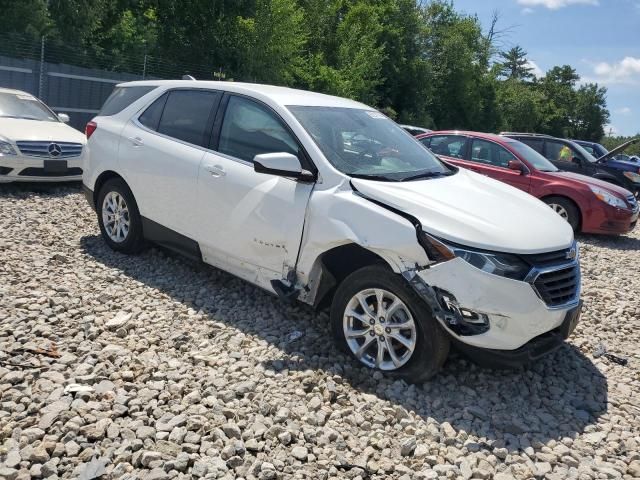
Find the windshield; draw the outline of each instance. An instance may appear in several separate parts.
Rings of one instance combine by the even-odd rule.
[[[592,163],[596,163],[597,159],[586,150],[580,145],[574,142],[570,142],[573,147],[589,162]]]
[[[452,174],[456,171],[445,165],[394,122],[384,115],[376,111],[349,108],[329,107],[289,106],[288,108],[312,137],[325,156],[335,168],[348,175],[355,177],[389,181],[406,181]]]
[[[56,115],[36,98],[26,93],[3,93],[0,93],[0,117],[9,118],[15,118],[44,121],[59,121]]]
[[[553,164],[539,153],[529,146],[519,141],[508,141],[508,145],[514,150],[528,163],[537,170],[545,172],[554,172],[559,170]]]

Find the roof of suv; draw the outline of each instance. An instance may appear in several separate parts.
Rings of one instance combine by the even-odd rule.
[[[7,88],[0,88],[0,93],[18,94],[31,95],[27,92],[19,90]]]
[[[514,140],[506,138],[500,135],[489,133],[471,131],[457,130],[443,130],[439,131],[433,131],[428,133],[417,135],[416,138],[424,138],[439,135],[466,135],[482,139],[491,140],[500,143],[507,143]]]
[[[172,88],[200,88],[220,90],[242,94],[247,94],[259,98],[268,98],[283,106],[297,105],[302,106],[319,106],[352,108],[372,110],[372,108],[356,101],[330,95],[278,86],[270,85],[235,82],[180,80],[152,80],[150,81],[138,81],[123,83],[116,86],[158,86]]]

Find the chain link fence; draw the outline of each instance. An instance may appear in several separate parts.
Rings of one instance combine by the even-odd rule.
[[[96,114],[116,84],[128,81],[148,79],[178,79],[187,73],[201,80],[212,80],[220,77],[221,67],[193,64],[182,62],[172,62],[146,54],[137,55],[88,52],[82,51],[75,47],[49,41],[44,37],[38,40],[16,35],[0,35],[0,87],[12,88],[29,92],[42,100],[56,112],[68,114],[71,118],[70,125],[80,130],[84,130],[84,125]]]

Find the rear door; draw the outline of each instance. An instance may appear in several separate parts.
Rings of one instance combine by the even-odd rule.
[[[545,147],[544,156],[548,159],[561,170],[579,173],[588,175],[582,165],[588,163],[586,159],[582,158],[582,155],[563,142],[551,139],[545,139]]]
[[[473,170],[506,183],[527,192],[530,190],[531,179],[528,174],[524,174],[520,171],[513,170],[508,168],[509,161],[519,161],[512,153],[502,146],[492,141],[478,138],[472,138],[470,146],[468,160],[473,166]]]
[[[221,92],[201,89],[178,89],[168,91],[155,101],[138,117],[133,119],[125,128],[120,145],[121,164],[129,174],[127,179],[134,193],[142,216],[190,238],[194,238],[196,219],[194,215],[194,207],[197,199],[196,190],[199,170],[209,139],[215,111],[221,97]]]
[[[202,161],[197,186],[197,207],[194,211],[198,228],[197,238],[205,261],[270,290],[270,281],[286,278],[295,265],[302,235],[306,209],[313,187],[313,183],[304,183],[292,178],[255,172],[253,162],[255,154],[285,152],[298,156],[304,168],[308,168],[308,160],[300,144],[282,119],[269,107],[251,98],[237,95],[226,95],[214,127],[214,141]]]
[[[468,167],[467,162],[463,162],[467,152],[467,137],[462,135],[435,135],[420,139],[419,141],[426,147],[439,157],[443,158],[444,160],[463,167]]]

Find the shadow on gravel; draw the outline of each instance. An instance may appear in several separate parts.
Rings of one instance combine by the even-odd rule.
[[[14,183],[0,183],[0,197],[13,197],[26,199],[33,194],[39,194],[57,196],[64,196],[81,192],[81,182],[38,183],[34,182],[16,182]]]
[[[81,238],[81,247],[84,252],[106,266],[118,269],[131,278],[168,295],[175,301],[203,312],[209,318],[265,340],[282,351],[281,358],[261,363],[267,369],[277,371],[313,370],[315,380],[311,387],[324,385],[324,395],[339,403],[351,395],[350,387],[388,402],[390,407],[401,407],[420,416],[435,437],[446,443],[448,437],[469,433],[481,438],[480,443],[467,444],[469,450],[499,448],[514,451],[562,437],[573,437],[596,423],[607,407],[607,381],[591,361],[572,345],[567,344],[528,370],[488,370],[477,366],[454,352],[441,373],[429,382],[421,385],[410,385],[360,367],[332,344],[327,313],[315,313],[310,307],[300,303],[287,303],[224,272],[157,249],[151,249],[136,257],[121,255],[110,250],[98,235]],[[229,310],[229,305],[237,302],[238,297],[247,298],[246,306]],[[368,409],[368,405],[356,398],[354,411],[360,413]],[[294,331],[301,331],[303,336],[294,341],[287,341],[286,336]],[[452,428],[440,425],[442,434],[432,421],[442,424],[447,421]],[[404,415],[401,409],[395,409],[399,423]],[[364,421],[362,428],[377,428],[381,426],[366,426]],[[293,388],[309,388],[304,383]]]
[[[596,235],[582,234],[577,237],[579,242],[585,241],[594,246],[601,247],[605,247],[611,250],[640,250],[640,238],[633,237],[629,234],[625,235]]]

